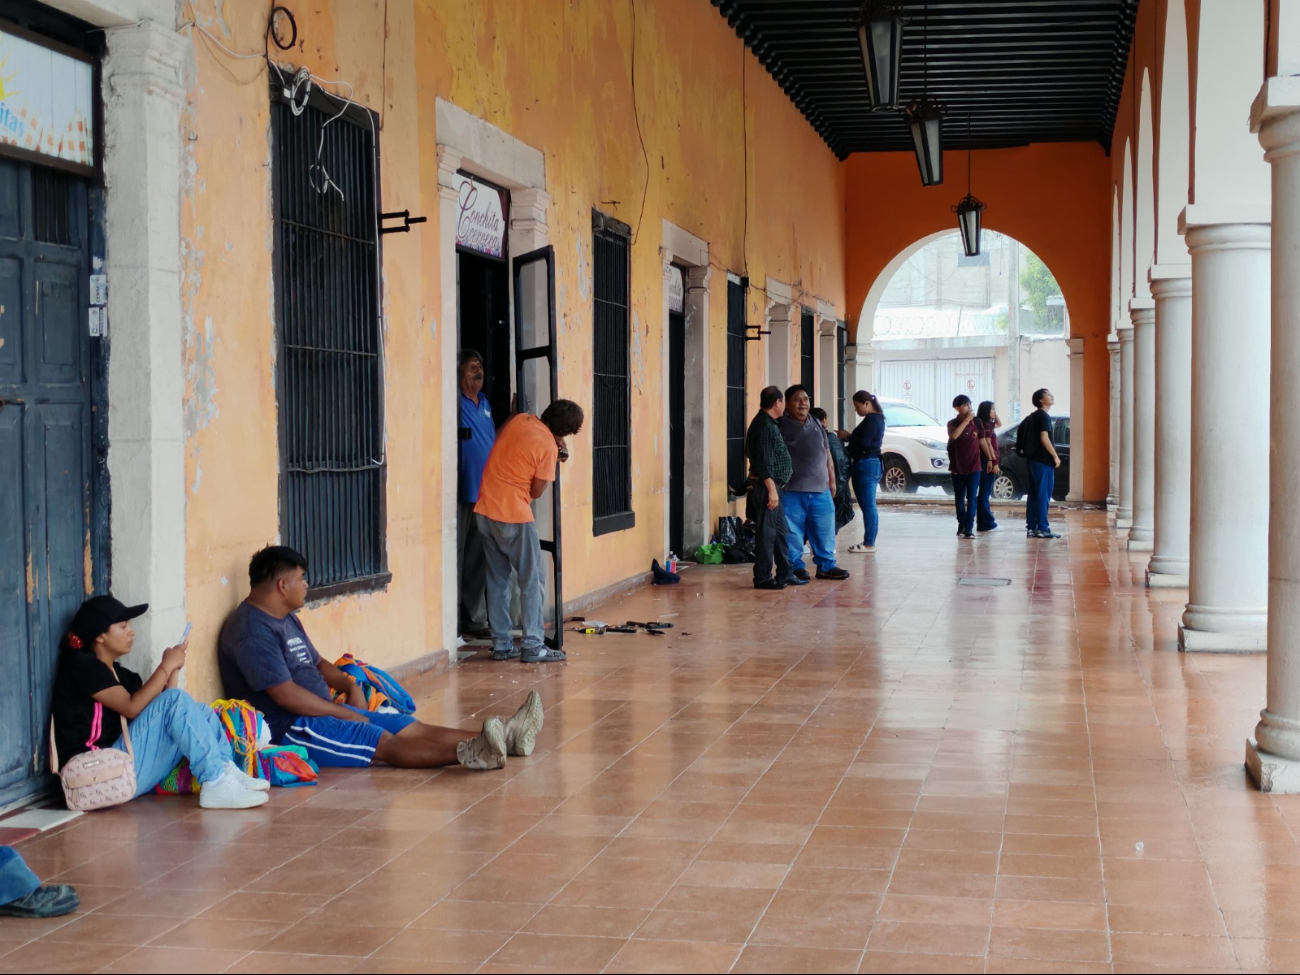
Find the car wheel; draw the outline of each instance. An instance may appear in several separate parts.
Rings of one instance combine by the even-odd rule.
[[[1004,472],[998,475],[992,487],[992,497],[996,500],[1005,501],[1014,500],[1021,495],[1018,484],[1010,474]]]
[[[917,483],[905,461],[897,457],[891,457],[884,461],[882,474],[881,489],[884,493],[915,493],[918,489]]]

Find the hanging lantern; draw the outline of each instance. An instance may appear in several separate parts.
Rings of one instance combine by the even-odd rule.
[[[982,241],[982,213],[986,205],[969,193],[952,209],[958,216],[958,223],[966,257],[973,257],[980,254]]]
[[[910,129],[923,186],[940,185],[943,181],[942,111],[924,96],[920,101],[914,101],[904,110]]]
[[[867,80],[870,103],[873,108],[895,106],[898,102],[902,40],[906,19],[899,16],[898,7],[875,0],[871,0],[863,5],[861,22],[858,27],[858,36]]]

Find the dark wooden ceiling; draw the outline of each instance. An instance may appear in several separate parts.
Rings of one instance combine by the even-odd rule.
[[[995,148],[1040,142],[1096,141],[1109,148],[1139,0],[901,0],[897,4],[908,19],[903,41],[900,104],[926,92],[945,109],[944,142],[946,148]],[[856,28],[862,0],[711,0],[840,159],[854,152],[911,150],[909,131],[899,111],[871,110]]]

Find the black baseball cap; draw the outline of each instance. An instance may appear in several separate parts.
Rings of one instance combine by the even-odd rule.
[[[99,636],[105,633],[115,624],[141,617],[148,609],[148,604],[144,604],[128,607],[111,595],[100,595],[85,601],[75,615],[71,625],[71,634],[78,638],[83,647],[89,648]]]

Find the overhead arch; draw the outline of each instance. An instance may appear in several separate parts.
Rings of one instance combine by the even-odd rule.
[[[1107,454],[1109,355],[1106,344],[1111,322],[1109,288],[1111,164],[1101,146],[1089,143],[1049,143],[973,153],[971,192],[985,203],[984,226],[1015,238],[1038,255],[1056,276],[1069,311],[1071,335],[1083,341],[1085,401],[1091,414],[1084,430],[1085,498],[1103,500],[1108,488]],[[858,153],[846,160],[845,268],[850,340],[861,346],[871,343],[873,316],[864,315],[868,298],[887,267],[897,268],[900,256],[936,235],[957,228],[953,207],[966,188],[955,179],[937,187],[921,187],[913,153]],[[948,173],[964,173],[967,154],[949,151],[944,165]]]
[[[1142,298],[1150,298],[1149,271],[1154,260],[1155,244],[1154,165],[1154,137],[1152,114],[1150,75],[1145,69],[1142,75],[1136,151],[1134,217],[1134,296]]]
[[[1128,315],[1128,302],[1134,295],[1134,268],[1135,264],[1133,175],[1131,145],[1130,140],[1125,140],[1122,157],[1122,187],[1120,199],[1120,280],[1121,324],[1126,324]]]
[[[1190,174],[1190,102],[1186,10],[1182,2],[1168,2],[1166,10],[1155,123],[1157,130],[1157,151],[1154,174],[1157,204],[1156,225],[1156,264],[1186,264],[1191,260],[1184,239],[1178,232],[1178,218],[1188,202]]]

